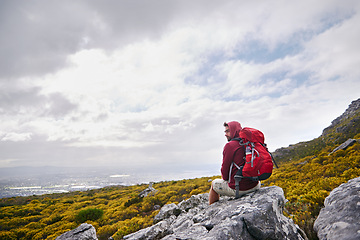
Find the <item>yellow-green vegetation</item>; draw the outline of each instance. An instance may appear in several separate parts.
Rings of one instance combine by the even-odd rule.
[[[340,150],[330,155],[325,151],[316,156],[308,156],[299,160],[290,162],[283,163],[279,169],[274,169],[273,174],[269,179],[262,183],[267,186],[275,185],[284,189],[285,196],[288,200],[285,207],[285,214],[293,219],[295,223],[299,225],[306,233],[309,239],[317,239],[316,235],[313,230],[313,224],[317,217],[325,199],[333,189],[349,180],[360,176],[360,144],[358,143],[344,150]]]
[[[320,154],[322,152],[330,152],[337,146],[341,144],[350,138],[360,138],[360,109],[351,117],[346,118],[336,125],[328,128],[324,130],[325,134],[324,136],[321,136],[310,141],[297,143],[286,148],[279,149],[275,151],[274,155],[276,158],[277,162],[287,162],[301,159],[308,156]],[[278,154],[279,151],[282,154]]]
[[[153,186],[158,191],[152,195],[142,198],[138,197],[138,194],[149,186],[145,185],[127,186],[116,186],[82,192],[74,192],[62,194],[53,194],[37,196],[5,198],[0,200],[0,239],[53,239],[65,232],[76,228],[80,223],[85,222],[92,224],[96,229],[99,239],[107,239],[112,236],[116,239],[121,239],[123,236],[149,226],[153,224],[153,218],[159,211],[155,206],[162,206],[168,203],[177,203],[194,195],[208,191],[210,186],[209,177],[195,179],[154,183]]]
[[[155,206],[162,206],[168,203],[177,203],[196,194],[208,192],[210,185],[208,177],[195,179],[161,182],[152,185],[158,191],[149,196],[141,198],[137,195],[148,186],[140,185],[124,187],[116,186],[82,192],[74,192],[63,194],[53,194],[49,195],[0,199],[0,239],[53,239],[65,232],[76,228],[80,223],[85,221],[93,225],[96,229],[99,239],[107,239],[111,236],[120,240],[123,236],[149,226],[153,224],[153,218],[159,211]],[[338,125],[328,129],[325,135],[310,141],[296,144],[277,154],[280,168],[274,170],[273,175],[262,184],[266,186],[275,185],[284,189],[285,197],[289,200],[285,207],[285,214],[294,220],[306,233],[309,239],[317,239],[316,235],[313,230],[313,224],[323,204],[325,199],[334,188],[349,180],[360,176],[360,144],[357,143],[345,150],[341,150],[329,155],[334,148],[349,138],[360,139],[359,126],[360,114],[358,113],[352,118],[348,118]]]
[[[140,185],[124,187],[117,186],[83,192],[74,192],[63,194],[53,194],[40,196],[20,197],[1,199],[0,228],[0,239],[53,239],[65,232],[74,229],[82,222],[87,222],[94,226],[100,239],[107,239],[111,236],[120,240],[123,236],[149,226],[153,224],[153,217],[159,212],[153,208],[157,205],[162,206],[168,203],[177,203],[196,194],[208,192],[210,185],[208,177],[195,179],[161,182],[152,185],[158,192],[144,198],[137,197],[139,193],[147,187],[147,185]],[[330,155],[326,150],[315,156],[308,156],[296,161],[282,163],[279,169],[274,169],[273,175],[267,180],[262,183],[266,186],[276,185],[284,189],[285,196],[288,200],[285,209],[285,214],[294,220],[306,233],[310,239],[317,239],[312,227],[324,201],[332,189],[353,178],[360,176],[360,144],[357,143],[345,150],[340,150]]]

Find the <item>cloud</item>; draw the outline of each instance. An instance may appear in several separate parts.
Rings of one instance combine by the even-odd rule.
[[[7,133],[2,136],[1,141],[11,141],[15,142],[22,141],[27,141],[31,139],[31,133],[21,133],[9,132],[11,133]]]
[[[179,1],[109,1],[105,4],[96,2],[80,1],[74,2],[70,1],[50,3],[46,1],[40,0],[30,3],[26,1],[15,2],[6,0],[1,3],[1,19],[0,28],[3,32],[0,41],[1,62],[3,63],[0,69],[0,78],[9,79],[25,76],[38,76],[60,70],[68,65],[66,61],[68,55],[83,49],[89,49],[100,48],[111,51],[119,47],[144,39],[155,39],[160,38],[174,18],[189,10],[187,5]],[[195,9],[202,9],[203,13],[210,7],[216,5],[208,3],[204,8],[200,2],[194,4]]]
[[[359,55],[358,42],[360,34],[356,27],[359,20],[359,4],[354,1],[345,4],[334,1],[311,3],[307,1],[292,3],[284,1],[257,2],[219,1],[110,1],[106,3],[81,1],[73,2],[58,2],[51,6],[41,1],[34,3],[5,1],[2,5],[0,27],[8,34],[0,36],[0,57],[5,64],[0,67],[1,74],[0,115],[2,122],[0,129],[2,166],[31,165],[88,165],[136,168],[148,167],[190,169],[220,167],[222,146],[226,143],[222,125],[223,121],[238,120],[244,125],[261,129],[265,134],[270,150],[319,136],[323,128],[343,112],[351,101],[358,98],[359,80]]]
[[[329,29],[318,35],[306,44],[306,51],[304,52],[304,56],[302,60],[307,62],[306,66],[313,71],[317,73],[317,77],[327,79],[342,76],[350,79],[358,76],[359,73],[356,66],[360,61],[360,56],[356,53],[360,50],[357,43],[360,39],[360,31],[352,26],[360,21],[360,15],[359,13],[351,15],[351,17]]]
[[[57,3],[46,4],[42,1],[37,1],[30,3],[26,1],[20,1],[16,3],[12,1],[2,1],[1,16],[2,20],[0,24],[3,33],[0,39],[1,64],[0,73],[0,78],[7,79],[13,79],[18,77],[31,75],[36,76],[58,70],[62,69],[66,64],[65,60],[68,54],[79,49],[81,39],[87,19],[83,14],[87,12],[85,7],[80,12],[75,3],[68,2],[67,4]]]

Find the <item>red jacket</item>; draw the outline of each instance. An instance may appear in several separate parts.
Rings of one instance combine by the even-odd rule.
[[[245,163],[244,157],[245,155],[244,147],[240,145],[238,141],[230,141],[224,146],[223,153],[223,160],[221,169],[222,179],[228,181],[229,188],[235,189],[235,183],[234,176],[238,169],[233,163],[233,162],[240,166],[244,165]],[[239,133],[242,129],[240,123],[236,122],[229,122],[228,124],[230,132],[231,139],[239,137]],[[239,184],[239,190],[242,191],[248,190],[256,186],[258,183],[257,181],[253,181],[249,179],[242,179]],[[231,165],[233,165],[231,171],[231,176],[229,181],[229,176]]]

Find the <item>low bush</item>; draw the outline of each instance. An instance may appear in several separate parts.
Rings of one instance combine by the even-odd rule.
[[[103,210],[95,208],[89,208],[87,209],[86,209],[79,211],[75,217],[76,222],[81,223],[83,223],[89,220],[91,221],[95,221],[99,219],[103,216],[104,213]]]

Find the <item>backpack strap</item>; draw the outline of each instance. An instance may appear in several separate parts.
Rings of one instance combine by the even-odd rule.
[[[279,168],[275,160],[274,159],[273,155],[272,154],[268,149],[266,143],[262,144],[263,143],[260,143],[267,151],[270,155],[272,160],[272,161],[276,167],[277,168]]]
[[[237,168],[238,169],[242,168],[233,161],[230,166],[229,173],[229,178],[228,178],[230,182],[231,179],[232,169],[235,164],[236,169]],[[236,150],[234,154],[235,156],[235,154],[237,150]]]
[[[230,166],[229,173],[229,182],[231,179],[231,175],[233,166],[236,165],[234,166],[238,169],[242,168],[239,166],[233,161]],[[243,139],[241,138],[234,138],[229,141],[238,141],[240,144],[240,142],[242,143]],[[236,153],[240,148],[237,149],[237,151],[236,149],[233,156],[233,160]],[[243,146],[245,148],[241,143],[240,145]]]

